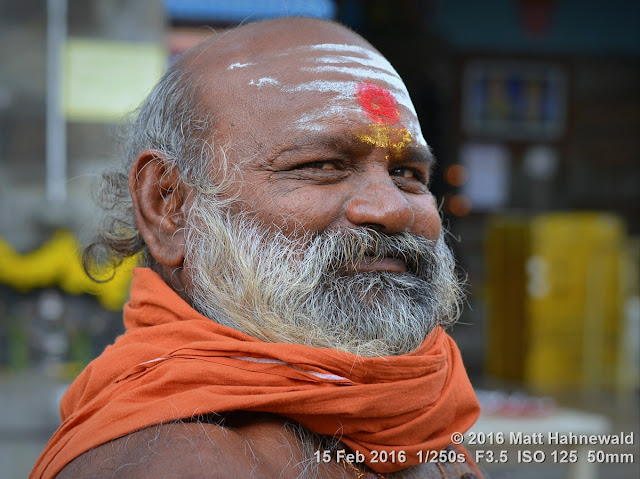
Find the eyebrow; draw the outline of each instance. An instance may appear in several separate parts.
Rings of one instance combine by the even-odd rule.
[[[294,139],[276,154],[271,157],[269,161],[273,161],[281,155],[286,153],[305,150],[318,146],[333,150],[346,149],[355,149],[376,148],[375,146],[367,145],[362,142],[353,132],[332,133],[312,132]],[[409,161],[423,163],[431,170],[436,165],[436,159],[428,146],[425,147],[417,143],[407,147],[401,158],[392,158],[388,161],[391,164]]]
[[[426,164],[429,169],[430,170],[434,168],[437,162],[429,146],[422,146],[418,144],[414,145],[411,145],[406,148],[403,157],[398,159],[391,158],[388,163],[396,163],[408,160],[414,162],[422,163]]]

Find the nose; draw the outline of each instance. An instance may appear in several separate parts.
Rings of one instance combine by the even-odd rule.
[[[345,212],[346,219],[355,227],[371,227],[387,234],[394,234],[411,230],[414,223],[414,212],[411,204],[403,191],[396,186],[387,172],[379,172],[376,177],[362,184],[348,201]]]

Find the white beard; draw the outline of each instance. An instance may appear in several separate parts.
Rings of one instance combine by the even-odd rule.
[[[189,220],[185,266],[192,282],[187,291],[195,310],[215,321],[264,341],[301,344],[322,348],[330,348],[368,357],[405,354],[417,348],[436,325],[448,326],[459,317],[462,292],[455,271],[455,262],[442,237],[436,243],[407,233],[388,236],[367,228],[326,233],[294,240],[256,225],[244,215],[231,215],[223,211],[216,200],[201,194],[194,203]],[[407,273],[375,272],[348,273],[366,254],[381,257],[389,255],[403,259],[407,265]]]

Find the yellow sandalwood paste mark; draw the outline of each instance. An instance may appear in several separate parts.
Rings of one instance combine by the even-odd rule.
[[[394,156],[400,156],[405,148],[412,142],[412,134],[405,128],[392,128],[388,126],[383,126],[376,124],[370,124],[365,132],[354,134],[359,140],[364,142],[373,146],[384,148],[389,150],[390,154]],[[389,160],[390,156],[388,153],[385,159]]]

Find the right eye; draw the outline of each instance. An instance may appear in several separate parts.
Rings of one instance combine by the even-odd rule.
[[[299,165],[294,169],[303,169],[307,168],[311,169],[330,170],[340,170],[339,166],[335,160],[319,160],[317,161],[313,161]]]

